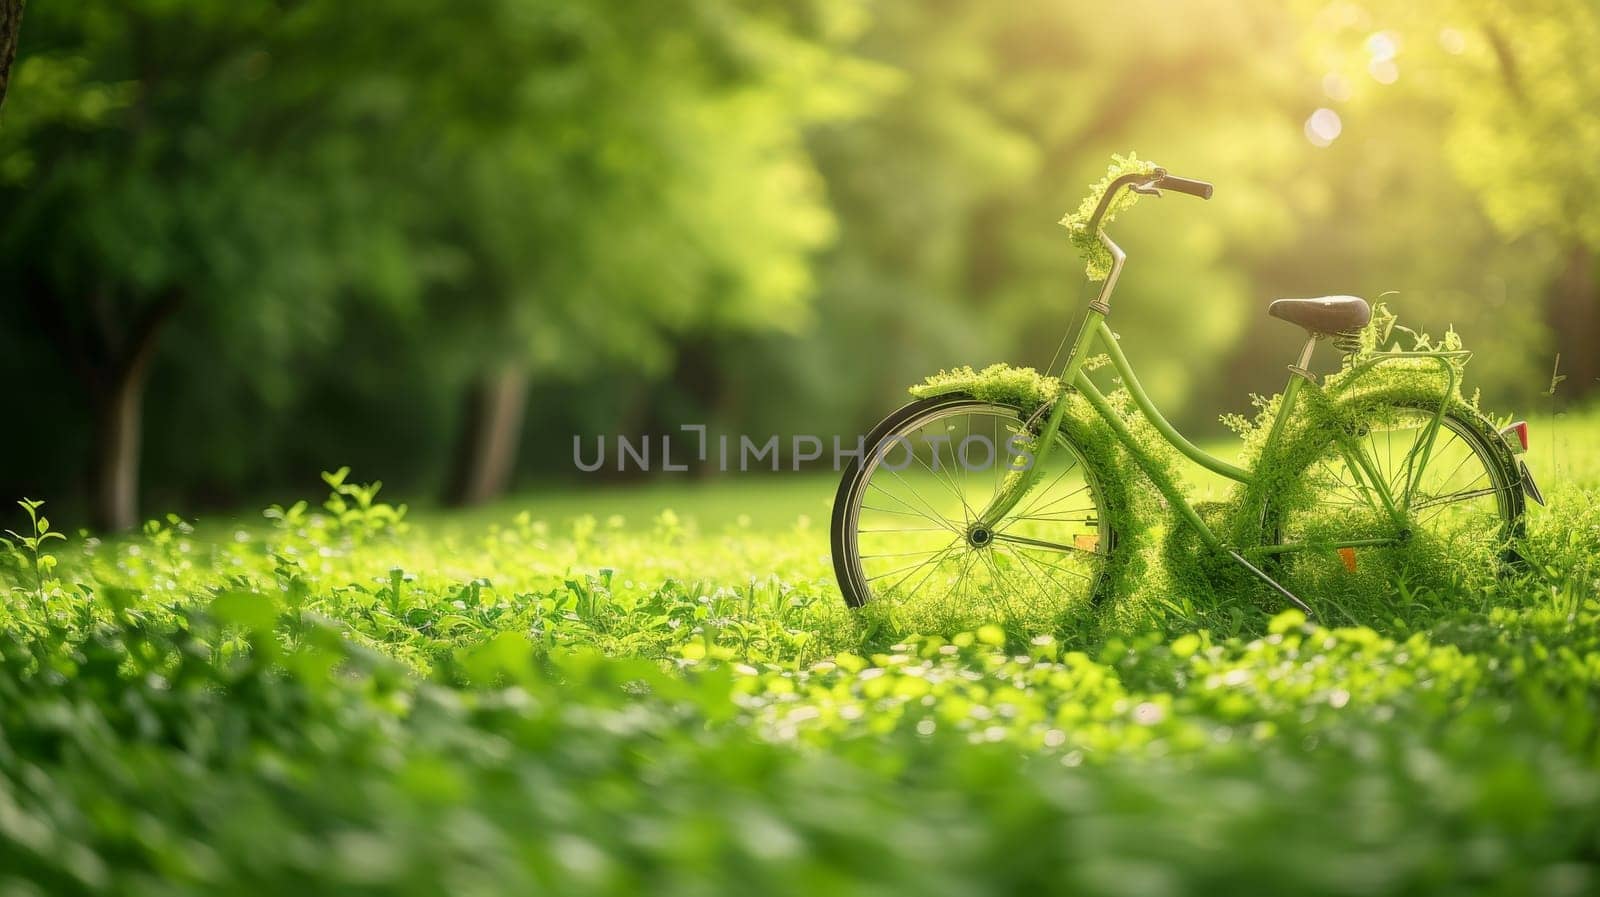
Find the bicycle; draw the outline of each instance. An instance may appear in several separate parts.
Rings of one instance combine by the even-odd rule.
[[[1274,408],[1263,414],[1264,435],[1251,468],[1235,465],[1198,447],[1169,423],[1148,396],[1106,319],[1127,256],[1103,229],[1116,212],[1143,196],[1169,191],[1209,200],[1214,188],[1147,163],[1119,159],[1105,180],[1065,222],[1090,253],[1089,274],[1104,283],[1089,305],[1058,378],[1004,368],[1010,389],[980,388],[972,382],[932,387],[882,420],[866,437],[864,452],[845,469],[833,507],[830,545],[842,597],[854,608],[886,599],[965,608],[975,601],[1052,601],[1067,614],[1101,602],[1111,590],[1109,572],[1119,557],[1118,514],[1132,498],[1128,477],[1107,449],[1113,440],[1159,488],[1165,503],[1208,555],[1253,578],[1310,615],[1317,610],[1288,584],[1329,582],[1354,571],[1363,558],[1429,544],[1496,565],[1514,565],[1528,498],[1544,503],[1525,462],[1527,423],[1498,427],[1459,396],[1459,374],[1469,353],[1452,345],[1380,352],[1372,336],[1373,310],[1365,300],[1350,296],[1274,300],[1267,313],[1304,329],[1306,339]],[[1133,427],[1146,427],[1184,458],[1240,485],[1229,515],[1208,521],[1138,447]],[[1340,370],[1320,383],[1310,368],[1317,345],[1326,339],[1344,354]],[[1114,369],[1126,394],[1119,407],[1091,380],[1092,357]]]

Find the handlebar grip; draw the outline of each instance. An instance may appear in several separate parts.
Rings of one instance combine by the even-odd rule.
[[[1158,189],[1171,190],[1204,199],[1210,199],[1213,193],[1213,185],[1207,182],[1169,175],[1165,175],[1154,184]]]

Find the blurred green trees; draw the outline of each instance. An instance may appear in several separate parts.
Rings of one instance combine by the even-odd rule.
[[[403,350],[436,359],[435,376],[469,380],[471,401],[459,452],[458,498],[481,500],[501,488],[514,458],[521,380],[530,365],[579,369],[599,359],[626,359],[648,367],[674,331],[794,323],[810,281],[804,255],[826,237],[831,223],[800,140],[803,123],[851,109],[851,77],[868,78],[865,66],[835,65],[826,45],[849,35],[849,19],[803,2],[754,12],[696,0],[650,6],[509,2],[468,6],[419,0],[361,8],[339,3],[214,2],[87,4],[37,13],[17,81],[23,95],[0,133],[1,268],[28,310],[28,322],[79,375],[92,418],[89,480],[96,522],[117,530],[136,523],[145,384],[175,320],[185,318],[190,340],[223,345],[228,370],[206,373],[208,387],[279,375],[289,355],[334,348],[341,327],[372,312],[422,320]],[[259,409],[240,407],[242,426]]]
[[[191,339],[221,342],[232,351],[230,369],[215,372],[217,384],[269,375],[288,349],[316,339],[337,321],[336,304],[401,298],[416,287],[416,271],[390,262],[409,251],[387,193],[364,173],[383,147],[364,137],[405,118],[405,108],[358,64],[366,47],[339,34],[350,22],[335,7],[301,4],[287,10],[272,2],[173,3],[152,1],[35,8],[0,135],[0,268],[23,317],[78,380],[80,396],[58,395],[60,417],[86,412],[92,422],[89,478],[95,518],[102,527],[124,528],[136,522],[144,395],[152,366],[163,349],[176,320],[185,319]]]
[[[1130,150],[1219,187],[1210,204],[1174,198],[1140,207],[1116,231],[1131,255],[1112,323],[1136,342],[1152,392],[1200,429],[1280,384],[1293,333],[1261,313],[1273,295],[1395,292],[1390,305],[1432,329],[1455,322],[1473,347],[1490,407],[1525,408],[1546,386],[1558,350],[1573,398],[1595,390],[1600,311],[1593,259],[1600,237],[1587,111],[1600,103],[1600,70],[1580,51],[1600,29],[1600,12],[1577,0],[1471,6],[1452,0],[1371,10],[1345,3],[1140,0],[1108,11],[1061,4],[682,0],[651,4],[500,0],[480,4],[94,0],[30,8],[0,125],[0,339],[24,436],[4,441],[1,484],[8,492],[85,497],[106,527],[136,521],[140,480],[162,502],[253,500],[337,463],[467,502],[496,495],[513,477],[570,474],[572,434],[671,432],[682,422],[759,433],[858,433],[903,396],[904,386],[943,366],[1001,360],[1044,366],[1085,299],[1081,270],[1056,222],[1113,152]]]
[[[1526,280],[1516,285],[1518,311],[1505,313],[1511,327],[1524,314],[1545,325],[1572,394],[1589,395],[1600,387],[1600,274],[1595,267],[1600,248],[1600,176],[1600,128],[1595,127],[1595,110],[1600,107],[1600,64],[1592,50],[1600,40],[1600,7],[1588,0],[1534,0],[1530,2],[1432,0],[1359,15],[1319,14],[1319,51],[1347,72],[1364,95],[1389,90],[1421,96],[1444,111],[1439,129],[1444,160],[1502,239],[1537,257]]]
[[[470,22],[455,39],[482,48],[478,34],[494,34],[488,46],[505,57],[482,69],[483,82],[446,81],[483,92],[485,101],[474,106],[452,92],[428,95],[413,113],[426,132],[415,190],[431,200],[425,236],[452,255],[450,269],[431,290],[424,320],[440,376],[460,382],[465,394],[447,497],[462,504],[482,501],[503,491],[516,459],[529,376],[581,383],[615,365],[659,375],[686,334],[798,326],[811,285],[807,256],[830,236],[833,222],[803,143],[803,126],[852,112],[875,79],[871,67],[842,59],[830,46],[852,35],[855,19],[821,3],[732,5],[693,0],[639,6],[629,2],[574,4],[558,2],[491,5],[503,21]]]

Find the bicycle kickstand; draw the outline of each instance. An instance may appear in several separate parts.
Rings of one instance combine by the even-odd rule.
[[[1309,619],[1316,615],[1309,605],[1265,572],[1249,561],[1238,551],[1230,548],[1226,550],[1229,555],[1240,564],[1291,602],[1305,613]]]

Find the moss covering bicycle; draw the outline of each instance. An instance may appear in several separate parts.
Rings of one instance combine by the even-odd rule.
[[[1439,345],[1423,338],[1411,350],[1383,349],[1394,321],[1353,296],[1275,300],[1267,313],[1303,328],[1307,336],[1283,392],[1264,408],[1240,466],[1206,452],[1173,427],[1149,398],[1106,319],[1126,257],[1103,227],[1140,197],[1170,191],[1208,200],[1213,187],[1130,157],[1117,160],[1075,213],[1062,220],[1085,255],[1090,280],[1103,280],[1057,376],[1004,366],[944,373],[911,390],[916,399],[883,419],[867,436],[865,452],[846,469],[832,510],[832,554],[839,587],[850,606],[888,601],[955,618],[985,604],[1049,609],[1051,615],[1079,613],[1108,595],[1132,587],[1145,568],[1125,539],[1137,504],[1152,492],[1214,565],[1241,571],[1308,613],[1336,605],[1340,586],[1360,568],[1389,556],[1437,551],[1481,568],[1513,563],[1528,496],[1543,503],[1525,463],[1527,424],[1495,425],[1460,393],[1460,376],[1468,356],[1452,333]],[[1190,504],[1160,457],[1167,449],[1237,484],[1230,501],[1211,507]],[[1327,340],[1343,354],[1340,369],[1321,380],[1310,369],[1315,348]],[[1108,363],[1123,385],[1108,396],[1089,374]]]

